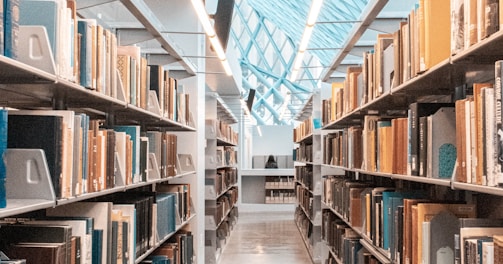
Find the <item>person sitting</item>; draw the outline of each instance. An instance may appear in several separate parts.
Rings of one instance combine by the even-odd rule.
[[[268,159],[265,165],[265,168],[278,168],[277,162],[275,160],[273,155],[269,155]]]

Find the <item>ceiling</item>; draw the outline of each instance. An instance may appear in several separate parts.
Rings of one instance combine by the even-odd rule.
[[[259,124],[290,124],[294,118],[299,116],[307,104],[312,104],[312,94],[320,88],[321,83],[341,82],[345,78],[347,66],[361,65],[363,52],[372,50],[378,33],[392,33],[398,29],[399,22],[405,19],[413,8],[417,0],[325,0],[314,28],[299,76],[293,83],[288,80],[295,55],[305,27],[311,0],[274,0],[236,0],[231,34],[236,44],[235,48],[239,51],[239,60],[242,70],[242,83],[245,97],[249,89],[257,89],[252,114]],[[228,50],[234,47],[229,45]]]

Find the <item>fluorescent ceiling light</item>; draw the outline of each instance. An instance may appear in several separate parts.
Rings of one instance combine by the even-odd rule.
[[[217,55],[217,56],[220,60],[224,60],[226,59],[226,55],[219,40],[217,36],[216,35],[212,37],[209,37],[210,42],[213,48]]]
[[[216,36],[215,30],[214,29],[206,10],[204,3],[200,0],[191,0],[192,4],[201,23],[207,35],[210,37]]]
[[[293,67],[294,70],[299,70],[302,65],[302,64],[304,57],[305,53],[300,51],[299,51],[296,56]]]
[[[309,41],[313,32],[313,26],[311,26],[307,25],[303,33],[301,41],[299,45],[299,52],[303,52],[306,50],[309,43]]]
[[[313,0],[312,5],[311,5],[307,21],[307,25],[309,26],[313,26],[316,22],[323,3],[323,0]]]
[[[294,69],[291,74],[290,77],[290,81],[293,82],[296,80],[298,74],[298,70],[296,69]]]
[[[232,71],[229,63],[228,60],[225,59],[220,62],[222,63],[225,73],[229,76],[233,75],[232,74]]]

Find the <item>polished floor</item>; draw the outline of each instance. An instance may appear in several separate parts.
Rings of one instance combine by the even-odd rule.
[[[240,213],[238,223],[232,233],[220,259],[219,264],[236,264],[240,263],[247,264],[308,264],[312,263],[303,241],[293,219],[294,212],[266,212],[262,213]]]

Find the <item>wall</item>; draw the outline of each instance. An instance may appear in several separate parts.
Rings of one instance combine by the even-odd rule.
[[[261,136],[257,131],[257,129],[253,129],[252,146],[253,144],[252,155],[291,155],[294,147],[293,142],[293,126],[259,126],[261,131]]]

